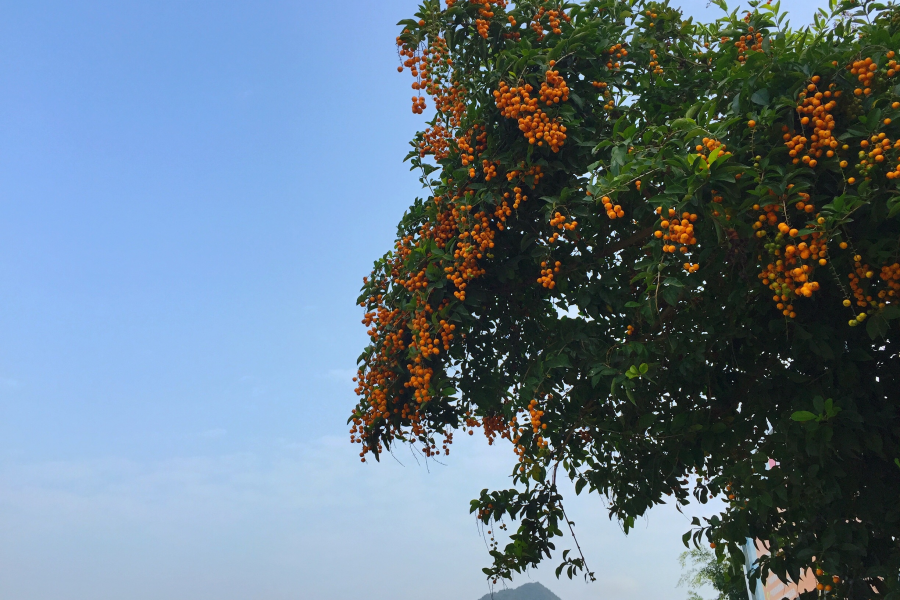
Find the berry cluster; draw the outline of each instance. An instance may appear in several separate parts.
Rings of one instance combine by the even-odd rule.
[[[463,166],[467,166],[475,163],[476,155],[480,155],[486,147],[486,141],[487,135],[482,126],[475,125],[455,140],[459,153],[460,160]],[[474,169],[470,169],[470,176],[474,178]],[[475,136],[474,143],[472,141],[472,136]]]
[[[748,28],[749,33],[741,36],[734,44],[738,51],[737,61],[744,62],[747,60],[747,51],[762,52],[763,33],[754,30],[753,25]],[[748,20],[745,16],[745,21]]]
[[[612,59],[622,59],[628,55],[628,50],[624,48],[623,43],[617,43],[604,52],[610,56],[606,63],[606,68],[613,70],[617,70],[621,67],[621,63],[619,61],[615,61]]]
[[[485,179],[485,183],[496,177],[496,170],[497,164],[486,159],[482,161],[482,166]]]
[[[888,290],[883,290],[878,292],[878,298],[885,302],[879,303],[879,308],[883,308],[886,303],[896,303],[900,295],[900,263],[895,262],[893,265],[884,265],[881,270],[880,274],[880,278],[887,283]]]
[[[896,304],[900,295],[900,263],[882,266],[878,277],[885,282],[885,288],[874,293],[875,281],[875,273],[868,264],[863,263],[861,255],[854,255],[854,271],[849,274],[850,289],[856,301],[856,305],[861,308],[867,309],[867,313],[860,313],[856,318],[857,323],[851,323],[851,327],[856,325],[877,309],[882,309],[889,304]],[[848,299],[844,301],[844,305],[849,307],[853,303]],[[864,288],[870,288],[867,292]]]
[[[529,27],[536,33],[538,42],[542,41],[546,35],[546,31],[542,21],[546,16],[548,21],[547,25],[550,31],[558,36],[562,34],[561,25],[562,21],[570,23],[571,19],[564,11],[560,10],[548,9],[542,6],[538,10],[533,17]]]
[[[541,263],[542,270],[541,271],[541,277],[537,278],[537,283],[541,283],[544,288],[553,289],[556,284],[554,280],[554,274],[559,272],[561,265],[561,261],[556,261],[554,265],[551,268],[546,261]]]
[[[449,350],[456,326],[436,317],[450,305],[446,298],[436,308],[426,301],[429,282],[426,265],[407,270],[411,253],[430,239],[438,248],[446,249],[453,244],[453,255],[442,260],[445,277],[455,287],[454,296],[464,302],[468,282],[485,274],[480,262],[494,245],[494,234],[502,225],[484,211],[473,211],[464,194],[450,197],[438,196],[434,197],[435,225],[426,222],[416,233],[402,236],[388,262],[387,272],[391,275],[378,280],[376,287],[385,292],[392,286],[400,286],[413,295],[413,308],[388,310],[384,292],[365,298],[361,305],[370,307],[362,322],[368,327],[374,350],[354,380],[358,382],[356,393],[365,400],[352,415],[351,441],[362,444],[361,459],[370,451],[382,451],[380,445],[369,447],[363,440],[365,433],[375,427],[383,427],[401,435],[406,426],[412,434],[421,438],[426,432],[425,422],[428,404],[433,398],[434,367],[429,363],[443,351]],[[426,456],[434,456],[442,452],[432,440],[421,449]],[[451,439],[445,433],[443,449],[445,454]]]
[[[607,196],[603,196],[602,201],[604,208],[609,219],[613,220],[617,218],[621,218],[624,217],[624,211],[621,206],[617,204],[613,206],[611,199]]]
[[[513,209],[518,209],[520,204],[528,199],[527,195],[524,194],[521,187],[517,186],[513,188],[513,193],[515,194],[513,206]],[[505,192],[504,197],[509,197],[509,192]]]
[[[883,131],[872,136],[868,139],[864,139],[860,141],[859,163],[855,164],[857,169],[864,176],[868,175],[876,165],[883,164],[886,160],[886,153],[892,150],[900,150],[900,138],[894,143]],[[900,163],[894,169],[887,172],[885,176],[889,179],[894,179],[900,177]]]
[[[654,74],[659,75],[663,74],[663,70],[659,63],[659,58],[655,50],[651,49],[650,51],[651,59],[649,66]]]
[[[754,205],[753,209],[761,212],[753,228],[757,230],[757,237],[763,238],[768,235],[767,227],[775,227],[778,232],[772,241],[764,245],[771,258],[757,277],[775,293],[772,300],[785,317],[796,318],[796,313],[793,301],[800,297],[810,298],[820,288],[820,284],[813,279],[816,266],[825,266],[828,262],[827,238],[818,226],[825,220],[817,215],[814,222],[806,224],[803,232],[791,226],[785,214],[783,222],[778,214],[784,211],[785,198],[781,198],[782,203],[773,202],[764,206]],[[815,212],[815,206],[809,202],[809,195],[801,192],[794,207],[799,213],[798,219],[803,219]]]
[[[700,165],[701,170],[710,168],[707,159],[712,152],[717,151],[724,156],[731,156],[731,153],[727,151],[727,146],[715,139],[704,137],[702,140],[702,145],[698,144],[695,148],[701,160]]]
[[[529,404],[528,408],[531,422],[532,431],[534,436],[535,442],[538,447],[547,447],[547,443],[543,438],[541,434],[547,427],[547,423],[542,423],[542,418],[544,414],[544,411],[540,409],[538,401],[534,398]]]
[[[831,84],[826,92],[819,91],[817,85],[821,80],[817,74],[811,80],[805,91],[799,94],[800,103],[796,110],[801,115],[800,124],[804,129],[810,126],[812,131],[808,138],[800,134],[791,136],[787,126],[782,126],[783,137],[793,164],[803,163],[814,169],[818,164],[818,160],[824,155],[829,158],[833,157],[839,143],[832,132],[835,127],[834,117],[831,113],[837,106],[837,100],[841,95],[841,91],[833,91],[835,85]],[[807,150],[807,143],[811,144]]]
[[[685,212],[678,218],[675,209],[668,209],[667,214],[669,218],[661,217],[660,228],[654,233],[655,237],[664,240],[663,251],[667,253],[674,253],[678,251],[686,254],[689,250],[689,246],[698,243],[695,236],[693,223],[699,218],[697,214]],[[662,216],[664,209],[660,207],[655,211]]]
[[[507,179],[510,181],[517,177],[533,177],[533,187],[537,185],[543,176],[541,165],[534,165],[525,170],[525,162],[520,163],[520,170],[512,170],[507,173]]]
[[[438,162],[449,156],[452,131],[460,127],[465,109],[465,89],[451,81],[451,69],[454,62],[449,57],[449,49],[445,39],[435,35],[425,49],[405,47],[401,38],[397,38],[400,58],[406,58],[398,69],[401,73],[407,66],[415,79],[411,87],[420,93],[413,98],[413,113],[422,114],[427,107],[425,100],[420,94],[423,90],[434,99],[436,112],[445,118],[445,125],[435,120],[435,124],[424,131],[418,144],[420,156],[433,155]],[[419,23],[424,26],[424,20]]]
[[[841,583],[841,577],[837,575],[828,576],[822,568],[816,568],[815,573],[817,581],[816,590],[820,592],[820,596],[823,591],[826,595],[833,590],[832,584],[836,585]]]
[[[871,56],[864,59],[855,61],[846,67],[851,74],[856,76],[860,86],[853,91],[856,96],[869,96],[872,92],[873,81],[879,68],[878,64]],[[888,77],[892,77],[896,75],[898,70],[896,61],[892,59],[895,55],[895,51],[889,51],[885,56],[890,60],[884,68],[884,74]]]
[[[552,118],[540,108],[539,103],[551,106],[568,100],[569,89],[558,71],[548,70],[546,81],[542,83],[539,94],[541,98],[532,98],[531,93],[535,90],[529,83],[515,88],[504,83],[493,93],[496,105],[504,117],[517,119],[519,127],[530,144],[543,146],[545,141],[554,152],[558,153],[566,138],[566,128],[556,118]],[[551,61],[551,67],[555,64]]]

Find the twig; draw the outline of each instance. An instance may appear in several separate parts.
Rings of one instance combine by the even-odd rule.
[[[577,548],[586,572],[585,578],[589,577],[591,581],[596,581],[594,573],[590,571],[583,553],[572,526],[572,522],[568,519],[562,502],[560,502],[560,508],[562,511],[563,515]]]

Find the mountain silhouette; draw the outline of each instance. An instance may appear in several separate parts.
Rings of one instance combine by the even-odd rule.
[[[559,600],[561,599],[545,587],[539,583],[528,583],[514,589],[510,589],[495,591],[493,595],[487,594],[479,600]]]

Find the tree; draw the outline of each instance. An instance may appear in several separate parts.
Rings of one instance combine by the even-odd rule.
[[[572,4],[537,0],[426,0],[397,39],[402,66],[414,75],[413,112],[436,111],[407,156],[427,191],[401,219],[395,248],[377,261],[359,299],[372,340],[360,358],[357,405],[351,416],[351,440],[360,444],[362,461],[408,441],[429,457],[448,452],[454,431],[481,429],[490,441],[508,440],[517,456],[511,489],[482,492],[471,508],[495,535],[516,522],[506,544],[494,540],[489,578],[509,577],[557,553],[554,539],[570,528],[556,478],[608,498],[609,513],[627,530],[652,506],[721,497],[728,505],[719,516],[695,521],[684,542],[709,542],[718,556],[739,558],[745,538],[763,539],[769,550],[753,574],[797,580],[803,568],[818,569],[821,591],[853,598],[897,598],[900,567],[900,368],[898,331],[900,279],[899,115],[900,10],[891,4],[846,2],[816,14],[813,26],[792,30],[777,4],[756,4],[745,15],[726,11],[712,24],[695,23],[664,2],[592,0]],[[592,576],[577,548],[561,552],[557,574]]]
[[[687,569],[677,585],[687,587],[689,591],[688,600],[703,600],[698,591],[705,585],[710,585],[718,594],[715,600],[748,600],[748,593],[742,570],[742,564],[735,565],[730,561],[724,561],[720,562],[712,551],[702,548],[694,548],[681,554],[679,558],[682,569]]]

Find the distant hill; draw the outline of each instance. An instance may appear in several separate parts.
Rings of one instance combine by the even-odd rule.
[[[489,594],[482,597],[481,600],[559,600],[561,599],[545,587],[539,583],[528,583],[514,589],[499,590],[494,592],[493,597]]]

